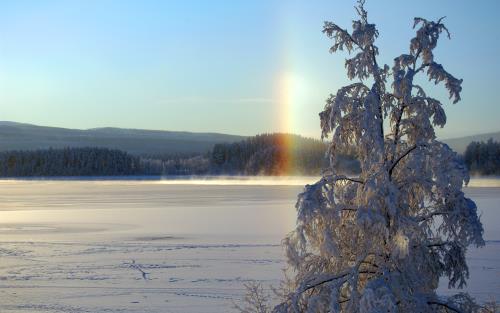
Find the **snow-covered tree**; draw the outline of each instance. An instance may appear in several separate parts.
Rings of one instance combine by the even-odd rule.
[[[395,57],[392,67],[378,63],[379,48],[374,44],[379,34],[375,24],[369,23],[363,0],[359,2],[357,8],[358,19],[353,22],[351,32],[331,22],[326,22],[323,31],[333,42],[330,52],[346,51],[350,56],[345,63],[348,77],[354,82],[340,89],[328,98],[324,111],[320,113],[322,137],[328,139],[331,164],[342,151],[355,149],[361,165],[361,173],[358,178],[339,175],[329,168],[317,183],[306,186],[304,192],[299,195],[297,205],[298,214],[297,227],[285,240],[289,270],[292,276],[286,287],[283,302],[274,308],[272,312],[473,312],[480,309],[466,293],[446,298],[436,293],[440,278],[448,279],[450,287],[464,287],[469,274],[465,257],[468,245],[484,246],[482,225],[478,217],[475,203],[464,195],[461,187],[469,181],[468,172],[456,153],[445,144],[437,140],[433,127],[443,127],[447,121],[442,102],[429,96],[417,82],[416,76],[424,75],[437,85],[444,85],[453,103],[459,102],[462,81],[446,71],[434,58],[434,51],[441,36],[450,34],[440,18],[437,22],[415,17],[416,36],[411,39],[408,53]]]

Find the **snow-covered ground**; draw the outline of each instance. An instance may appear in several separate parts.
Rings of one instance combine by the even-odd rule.
[[[240,301],[244,292],[244,283],[253,280],[262,281],[264,285],[277,285],[282,277],[281,269],[285,266],[280,240],[295,224],[295,199],[303,184],[314,181],[314,178],[273,180],[260,178],[240,180],[166,181],[0,181],[0,312],[93,312],[174,312],[233,312],[233,303]],[[486,247],[480,250],[472,249],[468,255],[471,275],[467,290],[481,301],[500,300],[500,181],[473,181],[466,193],[476,201],[480,209],[485,230]],[[444,282],[440,292],[447,293]]]

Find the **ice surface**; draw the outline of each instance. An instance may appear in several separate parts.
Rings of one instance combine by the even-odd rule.
[[[239,181],[233,178],[220,181],[167,181],[0,181],[0,312],[94,312],[233,312],[233,303],[240,301],[244,292],[243,284],[254,279],[266,285],[277,285],[282,277],[281,269],[285,267],[280,240],[294,226],[296,214],[294,207],[296,195],[309,178],[274,181],[269,179]],[[467,291],[482,301],[500,298],[500,188],[494,183],[485,184],[492,187],[469,187],[465,192],[477,202],[485,228],[486,247],[480,250],[472,249],[468,256],[472,276]],[[446,294],[451,292],[444,281],[439,292]]]

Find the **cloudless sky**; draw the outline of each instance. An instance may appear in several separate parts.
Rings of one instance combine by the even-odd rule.
[[[92,0],[72,1],[14,0],[0,2],[0,119],[44,125],[74,128],[115,127],[218,132],[247,135],[265,132],[284,131],[318,137],[320,132],[318,115],[328,95],[347,83],[343,66],[345,55],[333,56],[327,52],[331,43],[321,32],[324,20],[332,20],[349,29],[354,16],[354,1],[338,0],[293,1],[277,0],[245,1],[209,0],[157,1]],[[447,104],[448,125],[437,134],[445,138],[500,130],[499,79],[500,68],[499,1],[467,1],[447,0],[393,1],[369,0],[366,6],[371,21],[377,24],[380,32],[378,43],[381,52],[380,61],[392,65],[393,57],[408,51],[414,16],[436,19],[443,16],[452,34],[452,41],[443,37],[436,51],[436,60],[456,76],[464,79],[462,101],[455,105]],[[448,103],[443,87],[430,85],[431,94]]]

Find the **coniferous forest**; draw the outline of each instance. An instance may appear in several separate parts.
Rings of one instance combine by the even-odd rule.
[[[0,152],[0,176],[5,177],[58,176],[109,176],[132,175],[140,173],[140,159],[125,152],[118,150],[114,150],[103,148],[67,148],[63,149],[55,149],[20,151],[12,151]]]
[[[472,142],[468,145],[464,154],[464,159],[465,163],[472,174],[483,175],[500,175],[500,143],[491,139],[485,142]]]
[[[0,177],[74,176],[111,176],[134,175],[314,175],[319,174],[326,163],[325,155],[326,145],[320,141],[295,135],[283,134],[264,134],[248,138],[240,142],[216,144],[211,150],[203,154],[173,154],[151,155],[134,155],[124,151],[96,147],[5,151],[0,153]],[[345,164],[340,164],[355,170],[357,165],[355,158],[346,158]]]
[[[290,134],[261,134],[239,142],[227,144],[218,144],[214,146],[211,156],[211,162],[212,168],[215,173],[250,175],[313,174],[318,174],[326,164],[325,152],[327,146],[319,140],[312,139]]]
[[[302,175],[318,175],[328,162],[325,156],[328,147],[322,141],[296,135],[276,133],[257,135],[238,142],[217,144],[204,154],[136,155],[120,150],[95,147],[5,151],[0,153],[0,177],[106,176],[161,175]],[[500,175],[500,143],[490,140],[486,142],[473,142],[469,144],[463,156],[466,165],[474,175]],[[336,159],[337,170],[346,174],[354,174],[360,172],[359,163],[354,153],[345,152]]]

